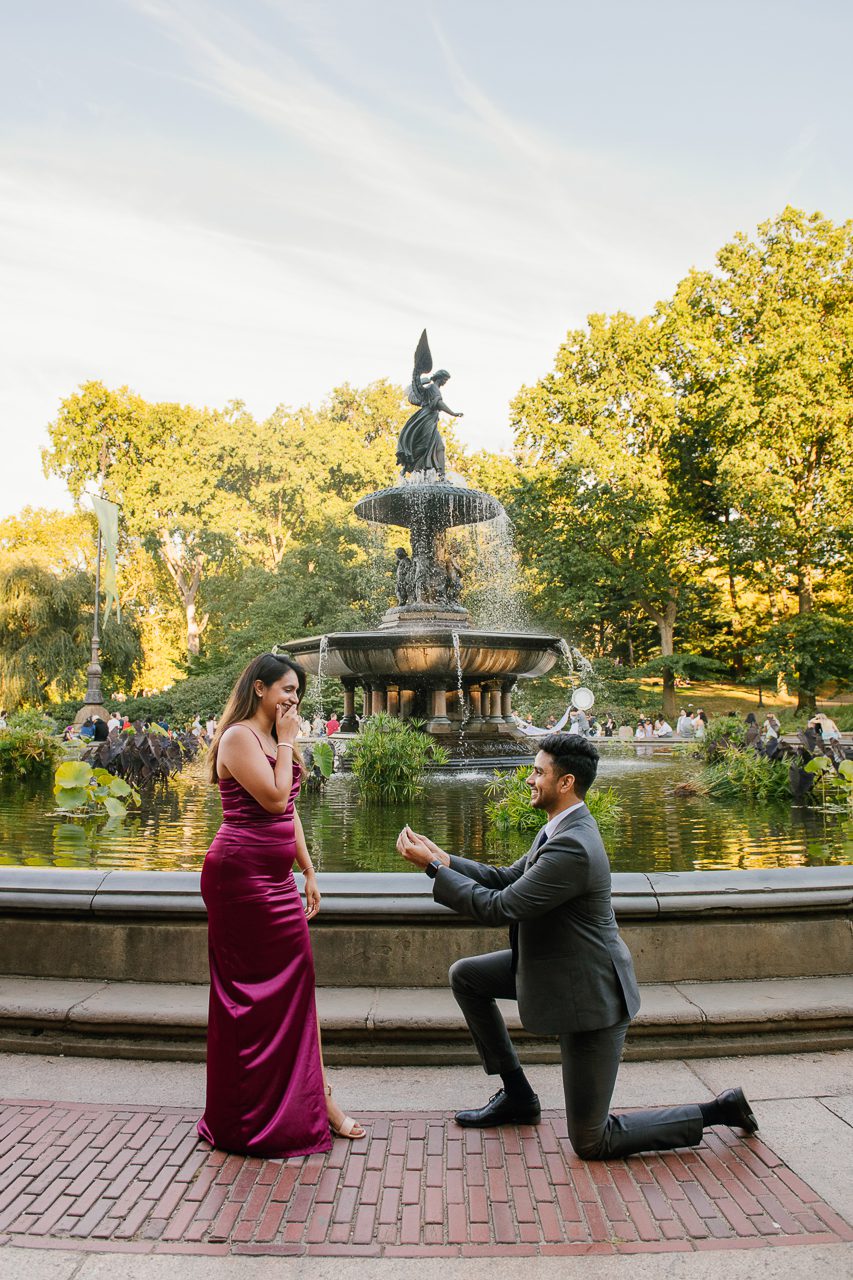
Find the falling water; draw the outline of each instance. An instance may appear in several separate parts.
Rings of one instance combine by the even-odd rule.
[[[454,532],[466,587],[463,602],[470,611],[475,625],[490,630],[522,632],[531,630],[531,624],[521,598],[519,566],[514,546],[512,524],[502,507],[497,516],[482,519],[478,524],[461,526]]]
[[[470,707],[465,697],[463,681],[460,639],[458,632],[452,631],[452,640],[456,667],[458,698],[459,696],[459,706],[462,717],[460,723],[460,736],[464,733],[470,714]]]
[[[324,633],[321,637],[318,652],[318,665],[316,678],[317,698],[319,713],[325,720],[325,714],[323,694],[323,682],[324,666],[328,658],[329,646],[328,636]]]

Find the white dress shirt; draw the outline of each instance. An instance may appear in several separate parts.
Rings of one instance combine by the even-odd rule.
[[[563,810],[548,821],[537,836],[537,846],[541,846],[547,840],[551,839],[559,825],[567,815],[583,805],[584,801],[580,801]]]

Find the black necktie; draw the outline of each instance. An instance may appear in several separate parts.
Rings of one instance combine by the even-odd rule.
[[[516,974],[518,963],[518,922],[512,921],[509,927],[509,941],[512,954],[511,959],[511,972]],[[528,857],[530,857],[538,851],[545,842],[547,838],[545,827],[539,833]]]

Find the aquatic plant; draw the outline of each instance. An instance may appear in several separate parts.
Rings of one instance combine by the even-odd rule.
[[[740,748],[730,745],[717,750],[716,761],[702,770],[700,779],[708,795],[718,799],[734,799],[745,798],[753,802],[792,801],[789,780],[789,762],[785,760],[770,760],[753,750]]]
[[[711,763],[715,761],[725,753],[729,747],[737,747],[744,744],[746,736],[746,725],[737,715],[714,717],[708,724],[704,738],[699,744],[699,753],[706,762]]]
[[[549,820],[543,810],[532,808],[530,801],[530,789],[525,781],[531,772],[527,765],[512,771],[496,771],[486,788],[487,795],[486,812],[491,830],[499,835],[517,831],[535,833]],[[616,792],[612,787],[602,788],[593,787],[587,795],[585,802],[604,835],[610,835],[615,830],[622,813],[622,805]]]
[[[356,778],[360,794],[364,800],[395,803],[412,799],[421,791],[427,768],[448,764],[449,754],[434,738],[424,732],[420,721],[402,721],[386,713],[379,713],[368,720],[351,746],[352,771]]]
[[[139,805],[139,793],[123,779],[101,768],[94,768],[84,761],[69,761],[59,764],[54,776],[54,794],[59,809],[64,815],[86,817],[105,815],[112,819],[121,819],[126,815],[128,804]]]
[[[335,754],[333,747],[329,741],[320,740],[301,746],[301,752],[305,768],[303,785],[309,790],[321,790],[334,772]]]
[[[136,787],[158,784],[163,785],[197,755],[200,747],[199,739],[189,732],[171,736],[154,723],[145,731],[130,730],[111,734],[109,738],[86,749],[81,758],[85,762],[126,780]]]

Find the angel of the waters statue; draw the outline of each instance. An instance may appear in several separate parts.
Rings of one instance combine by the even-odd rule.
[[[399,438],[396,456],[403,473],[433,470],[443,479],[445,472],[445,453],[444,444],[438,430],[439,413],[444,412],[453,417],[463,417],[462,413],[456,413],[444,403],[441,389],[451,376],[444,368],[432,372],[432,360],[426,330],[423,330],[415,352],[413,379],[408,391],[409,402],[417,407],[417,411],[406,421]]]

